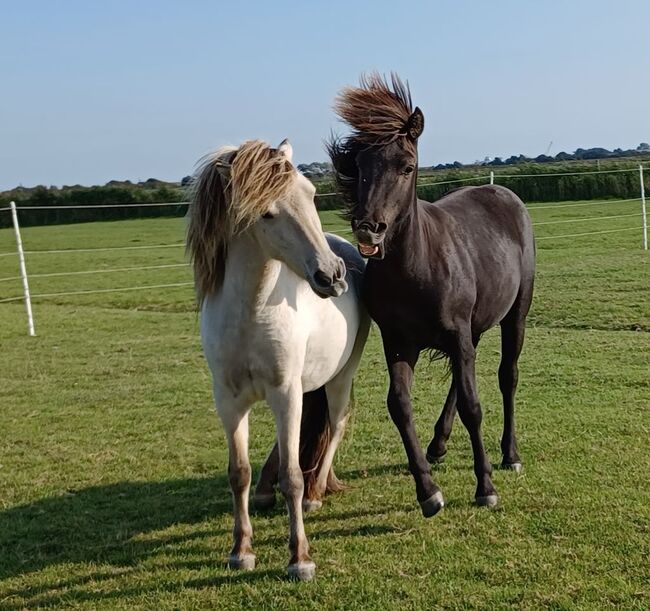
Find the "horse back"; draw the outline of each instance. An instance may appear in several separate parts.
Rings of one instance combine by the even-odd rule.
[[[380,326],[399,327],[401,333],[410,336],[417,345],[445,350],[443,335],[456,327],[458,320],[470,319],[473,333],[480,334],[501,321],[521,294],[532,294],[535,259],[532,224],[523,202],[511,191],[503,187],[490,185],[483,187],[466,187],[450,193],[434,203],[418,200],[418,221],[399,237],[399,244],[394,244],[385,261],[370,261],[364,287],[364,297],[371,314]],[[395,307],[397,295],[399,306]]]
[[[456,266],[455,275],[473,281],[463,283],[466,290],[474,294],[473,321],[477,331],[482,331],[497,323],[518,297],[532,294],[535,264],[535,248],[532,224],[527,210],[521,199],[509,189],[495,184],[479,187],[465,187],[450,193],[430,206],[443,214],[444,239],[448,242],[446,252],[454,252],[447,264]]]

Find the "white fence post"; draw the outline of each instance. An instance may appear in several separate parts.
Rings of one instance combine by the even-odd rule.
[[[494,171],[490,171],[490,185],[493,185],[494,183]]]
[[[640,183],[641,195],[642,213],[643,231],[643,238],[644,250],[648,250],[648,234],[647,221],[646,206],[645,191],[643,169],[643,167],[640,163],[639,168]]]
[[[35,332],[34,325],[29,288],[22,243],[15,202],[11,200],[10,204],[13,223],[16,239],[19,258],[20,270],[23,285],[25,305],[28,319],[28,330],[30,336],[35,336]]]

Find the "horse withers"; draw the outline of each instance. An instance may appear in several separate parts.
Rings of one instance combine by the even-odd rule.
[[[314,505],[325,492],[336,448],[341,440],[348,418],[353,376],[357,368],[369,329],[369,319],[359,299],[364,262],[354,247],[339,237],[324,234],[314,203],[314,186],[291,165],[292,147],[285,140],[276,150],[259,141],[249,141],[236,148],[223,148],[201,162],[194,184],[187,245],[192,259],[201,314],[200,329],[203,348],[212,375],[215,404],[226,433],[229,449],[229,474],[234,506],[234,542],[228,561],[231,568],[251,569],[255,566],[248,506],[251,472],[248,454],[248,415],[253,402],[265,399],[274,413],[277,432],[277,447],[269,458],[258,485],[258,504],[268,504],[273,491],[273,453],[279,461],[279,486],[287,502],[290,524],[289,576],[308,581],[315,573],[303,524],[303,493],[305,489],[300,463],[301,414],[304,408],[326,407],[326,417],[313,416],[320,430],[310,436],[315,465],[309,470],[314,481],[306,505]],[[303,432],[313,424],[305,413]]]
[[[335,102],[336,112],[354,131],[344,139],[333,139],[329,144],[329,152],[336,171],[339,188],[348,203],[348,213],[361,255],[368,258],[363,290],[365,305],[381,331],[390,382],[387,402],[389,412],[400,433],[415,482],[417,498],[426,517],[434,515],[445,505],[442,493],[432,480],[428,460],[435,463],[444,457],[456,409],[470,436],[477,482],[475,497],[477,505],[494,506],[498,500],[481,434],[482,413],[477,392],[475,372],[476,349],[483,332],[498,324],[501,328],[501,362],[498,375],[504,410],[504,427],[501,442],[503,468],[521,470],[514,425],[514,397],[518,379],[518,359],[523,345],[525,321],[532,300],[535,265],[535,247],[531,222],[523,202],[509,189],[495,185],[459,188],[433,203],[418,199],[416,191],[418,168],[417,141],[424,128],[424,115],[418,107],[413,110],[409,88],[394,74],[391,83],[376,73],[361,79],[361,86],[345,88]],[[432,350],[450,358],[452,380],[445,405],[426,455],[419,445],[414,426],[410,393],[416,363],[422,350]]]

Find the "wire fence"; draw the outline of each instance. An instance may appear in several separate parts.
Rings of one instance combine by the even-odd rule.
[[[184,242],[160,243],[137,245],[115,245],[73,248],[22,249],[18,222],[18,212],[24,210],[44,209],[119,208],[154,207],[188,205],[190,202],[41,206],[12,206],[0,208],[0,212],[12,212],[18,250],[0,252],[0,258],[17,257],[21,264],[21,274],[0,277],[0,285],[23,281],[23,294],[0,295],[0,303],[7,303],[24,301],[30,318],[30,335],[33,330],[33,321],[31,317],[31,300],[111,293],[125,293],[169,289],[188,289],[192,284],[188,262],[151,262],[140,265],[121,265],[105,267],[91,265],[86,269],[67,269],[34,273],[27,276],[24,264],[25,254],[30,258],[48,255],[86,255],[92,263],[97,261],[97,256],[110,253],[133,253],[171,249],[184,249]],[[640,197],[630,198],[536,205],[527,206],[533,217],[533,226],[546,228],[584,223],[589,224],[625,220],[636,221],[634,226],[541,235],[536,236],[536,241],[561,240],[608,234],[638,232],[642,236],[643,246],[647,251],[647,222],[643,181],[643,169],[640,165],[638,169],[623,169],[537,174],[488,174],[435,182],[421,182],[417,186],[448,185],[487,181],[491,184],[497,184],[500,178],[514,178],[531,179],[568,176],[579,174],[604,174],[637,171],[640,179]],[[30,294],[28,280],[42,281],[69,278],[114,274],[153,273],[164,270],[182,270],[187,269],[187,277],[175,282],[170,282],[62,290],[47,290]],[[571,217],[540,220],[535,218],[536,211],[554,211]],[[634,212],[608,213],[612,208],[620,206],[641,206]],[[602,207],[602,214],[597,214],[596,209],[588,216],[581,216],[582,207]],[[315,198],[338,195],[330,192],[316,194]],[[351,230],[347,229],[338,232],[351,237]]]

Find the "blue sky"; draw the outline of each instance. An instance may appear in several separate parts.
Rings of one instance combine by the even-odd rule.
[[[553,141],[551,153],[583,147],[629,148],[650,140],[650,2],[646,0],[507,0],[488,2],[460,0],[442,2],[332,1],[324,3],[277,0],[272,2],[132,1],[89,2],[20,0],[0,4],[0,190],[20,184],[101,184],[110,179],[146,180],[150,176],[174,181],[190,173],[197,158],[219,145],[260,137],[275,143],[289,136],[299,163],[326,159],[321,142],[331,130],[344,131],[331,110],[332,99],[342,85],[356,83],[364,70],[395,71],[410,82],[414,101],[424,112],[427,124],[419,145],[421,165],[523,153],[537,156]]]

